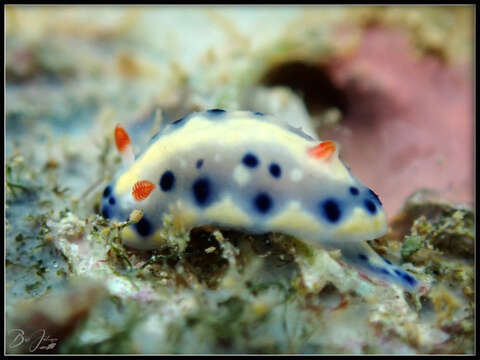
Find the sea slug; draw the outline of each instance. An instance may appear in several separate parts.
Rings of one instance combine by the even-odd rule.
[[[143,215],[140,221],[123,229],[122,236],[125,245],[141,249],[150,249],[161,246],[163,240],[159,234],[164,214],[171,214],[186,228],[208,225],[237,229],[252,233],[282,232],[327,248],[340,249],[346,262],[385,281],[399,284],[408,290],[415,290],[419,283],[414,277],[374,252],[365,241],[384,235],[387,229],[385,212],[377,195],[354,176],[338,157],[338,146],[332,141],[317,141],[300,129],[279,124],[274,117],[256,112],[242,111],[228,112],[218,108],[195,113],[166,125],[153,137],[149,146],[135,158],[127,131],[117,125],[115,131],[115,140],[125,165],[123,170],[104,190],[101,202],[101,213],[106,218],[126,221],[134,209],[142,209]]]

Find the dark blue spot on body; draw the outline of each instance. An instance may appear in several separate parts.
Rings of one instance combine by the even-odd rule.
[[[134,224],[134,226],[137,232],[142,236],[146,236],[150,235],[152,231],[152,227],[150,221],[144,216],[143,216],[138,223]]]
[[[254,204],[257,210],[262,213],[264,214],[266,213],[272,208],[273,202],[269,194],[261,192],[254,199]]]
[[[109,219],[111,216],[110,209],[106,205],[102,207],[101,212],[102,216],[106,219]]]
[[[368,199],[364,201],[365,208],[372,214],[375,214],[377,209],[376,208],[375,204],[370,200],[369,201]]]
[[[370,189],[368,191],[371,196],[373,196],[373,198],[377,201],[379,205],[383,205],[382,204],[377,194],[375,193]]]
[[[260,112],[254,112],[254,115],[259,116],[264,116],[264,113]]]
[[[149,144],[153,143],[154,141],[160,137],[160,132],[158,132],[154,135],[153,135],[149,142]]]
[[[111,194],[112,190],[111,186],[107,186],[104,191],[103,193],[103,197],[107,197]]]
[[[334,223],[338,221],[340,219],[341,215],[341,211],[339,205],[337,201],[333,199],[327,199],[329,200],[325,200],[322,204],[322,210],[323,208],[324,215],[329,221]]]
[[[109,204],[114,205],[115,205],[116,201],[114,197],[113,196],[109,198]]]
[[[198,178],[193,184],[192,188],[194,197],[198,205],[203,206],[207,205],[208,204],[211,197],[211,184],[209,179],[207,178]]]
[[[175,183],[175,176],[173,172],[169,170],[168,170],[166,171],[165,171],[160,180],[160,186],[163,191],[169,191],[174,187]]]
[[[281,176],[281,169],[279,165],[275,163],[271,163],[273,164],[270,164],[269,169],[270,173],[273,177],[278,178]]]
[[[397,276],[402,276],[403,274],[404,273],[397,269],[394,270],[395,274],[399,275]]]
[[[410,285],[415,285],[417,282],[414,277],[407,273],[404,273],[402,276],[403,279],[407,281]]]
[[[197,160],[196,164],[196,168],[200,169],[203,165],[204,160],[202,159],[198,159],[200,160]]]
[[[356,196],[357,195],[359,194],[359,191],[357,187],[353,187],[353,186],[349,188],[349,190],[351,194]]]
[[[390,273],[387,269],[383,268],[380,268],[380,272],[386,275],[390,275]]]
[[[226,111],[222,109],[210,109],[206,111],[208,112],[206,113],[213,115],[221,115],[225,113],[226,113]]]
[[[385,258],[382,258],[387,264],[392,265],[392,262]]]
[[[171,123],[174,125],[177,125],[181,123],[185,118],[183,118],[185,117],[181,118]]]
[[[253,154],[251,153],[247,153],[243,158],[242,160],[243,164],[249,167],[253,168],[257,166],[259,162],[257,157]]]
[[[368,257],[367,256],[363,254],[359,254],[358,257],[359,259],[363,261],[367,261],[368,259]]]

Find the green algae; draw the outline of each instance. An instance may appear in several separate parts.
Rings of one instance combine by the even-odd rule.
[[[15,154],[8,157],[5,164],[5,178],[6,196],[7,203],[17,199],[20,194],[18,192],[22,193],[25,195],[32,195],[37,188],[36,184],[31,181],[33,176],[31,172],[28,171],[28,167],[26,166],[24,158],[18,154]]]
[[[402,247],[402,256],[404,260],[411,260],[415,253],[422,249],[437,249],[442,251],[451,256],[456,256],[464,258],[473,258],[474,230],[473,226],[474,222],[473,211],[466,209],[457,209],[444,204],[440,205],[431,204],[439,208],[434,218],[427,219],[427,216],[421,216],[414,221],[411,230],[411,234],[405,237]]]
[[[425,307],[429,302],[433,303],[437,326],[453,336],[456,341],[450,340],[443,345],[443,351],[451,353],[461,353],[468,349],[473,349],[471,333],[474,319],[474,309],[472,301],[474,293],[474,281],[475,273],[473,265],[475,236],[474,229],[474,215],[471,209],[452,205],[448,203],[421,199],[414,196],[406,205],[404,209],[404,217],[413,221],[409,233],[404,237],[401,249],[402,259],[424,267],[423,271],[432,281],[431,290],[421,298],[418,308]]]
[[[408,259],[411,255],[419,250],[422,246],[422,237],[417,235],[410,235],[405,237],[403,242],[401,251],[401,255],[404,260],[408,260]]]

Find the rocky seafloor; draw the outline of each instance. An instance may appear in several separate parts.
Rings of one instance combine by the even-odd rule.
[[[6,136],[5,175],[6,353],[84,354],[139,353],[351,353],[355,354],[474,353],[475,297],[473,183],[473,97],[472,72],[473,6],[381,7],[267,6],[249,7],[44,7],[6,6]],[[269,113],[315,132],[322,139],[334,139],[341,144],[341,156],[356,175],[380,195],[390,219],[388,234],[369,243],[378,252],[429,285],[417,294],[370,278],[341,262],[340,252],[323,250],[282,234],[255,235],[210,227],[187,232],[172,226],[170,218],[164,220],[165,247],[148,253],[124,247],[118,233],[123,224],[113,224],[99,215],[99,200],[104,186],[121,166],[112,138],[115,123],[122,123],[130,132],[137,153],[163,123],[206,108],[242,109]]]

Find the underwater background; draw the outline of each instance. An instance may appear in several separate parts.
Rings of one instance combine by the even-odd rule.
[[[474,353],[474,233],[473,6],[6,6],[5,186],[6,353],[96,353],[352,353],[357,354]],[[121,167],[112,132],[118,122],[129,130],[136,154],[143,149],[162,124],[207,108],[260,111],[310,128],[323,140],[335,140],[340,146],[340,156],[353,172],[380,195],[389,220],[389,232],[369,245],[429,285],[421,293],[409,293],[396,286],[376,281],[339,262],[339,252],[322,250],[282,234],[254,235],[216,228],[196,229],[186,234],[165,226],[165,248],[145,253],[122,246],[118,226],[100,217],[99,206],[102,189]]]

